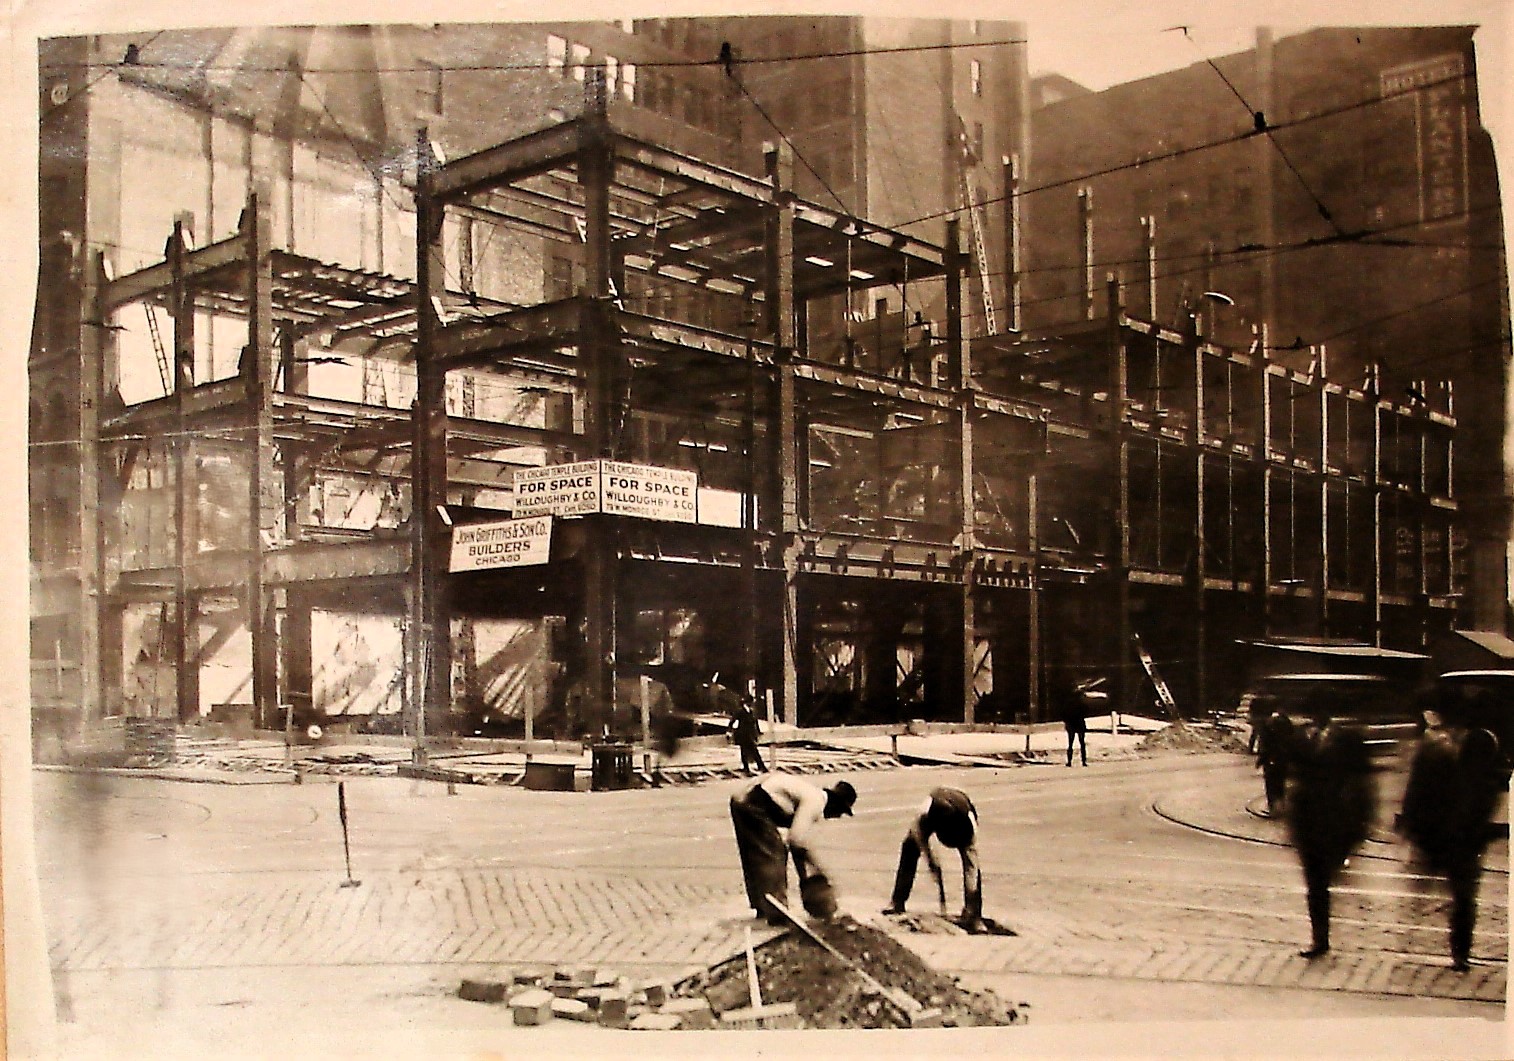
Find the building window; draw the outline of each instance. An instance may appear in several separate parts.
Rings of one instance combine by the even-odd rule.
[[[630,35],[635,32],[634,23],[632,19],[618,19],[617,24],[621,31]]]
[[[584,82],[586,75],[586,69],[590,56],[590,48],[585,45],[575,44],[571,46],[572,66],[572,75],[578,82]]]
[[[605,56],[605,80],[607,97],[612,98],[616,95],[619,89],[619,81],[620,65],[618,59],[613,56]]]
[[[635,64],[627,63],[622,65],[620,83],[622,96],[626,101],[634,102],[636,98],[637,69]]]
[[[968,21],[969,35],[975,36],[979,35],[980,29],[980,23],[978,19],[973,19]]]
[[[547,70],[562,76],[565,67],[567,55],[567,43],[565,39],[554,35],[547,35]]]
[[[975,96],[982,96],[982,69],[980,60],[975,59],[970,61],[971,92]]]

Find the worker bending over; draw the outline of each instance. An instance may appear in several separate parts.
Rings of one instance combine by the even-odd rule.
[[[932,847],[932,838],[959,852],[963,871],[964,905],[959,923],[971,930],[982,925],[981,873],[975,843],[978,817],[971,799],[961,790],[940,786],[932,791],[914,819],[902,844],[892,900],[885,914],[903,914],[912,888],[919,856],[923,853],[937,887],[940,913],[945,917],[947,906],[942,870]]]
[[[786,925],[786,919],[766,899],[770,895],[787,905],[787,860],[793,857],[807,911],[819,914],[821,909],[812,910],[806,883],[817,877],[812,884],[830,896],[829,878],[812,845],[819,821],[851,814],[857,791],[848,781],[836,781],[825,789],[786,774],[767,774],[741,788],[730,799],[730,809],[749,903],[754,912],[776,925]]]

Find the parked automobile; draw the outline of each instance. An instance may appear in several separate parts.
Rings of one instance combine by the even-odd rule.
[[[1435,681],[1436,700],[1443,706],[1454,708],[1472,726],[1487,729],[1497,737],[1506,766],[1514,759],[1514,670],[1468,670],[1442,673]]]

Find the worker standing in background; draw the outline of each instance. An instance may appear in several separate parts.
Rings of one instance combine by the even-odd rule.
[[[933,789],[911,823],[902,845],[893,894],[885,914],[903,914],[912,888],[919,857],[923,854],[936,885],[941,916],[945,916],[947,905],[942,870],[932,847],[933,837],[960,854],[963,873],[963,910],[958,923],[972,931],[982,925],[982,902],[981,871],[975,844],[978,821],[977,812],[970,798],[962,791],[947,786]]]

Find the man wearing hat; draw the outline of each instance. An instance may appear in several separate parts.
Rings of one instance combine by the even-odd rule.
[[[743,786],[730,799],[730,809],[749,903],[756,914],[779,926],[787,922],[767,900],[769,894],[787,907],[787,859],[793,859],[808,910],[811,894],[829,893],[828,876],[812,845],[818,822],[851,814],[857,793],[850,783],[839,779],[824,789],[790,775],[768,774]],[[830,911],[823,908],[810,911],[823,914]]]
[[[947,847],[959,851],[963,872],[964,904],[959,923],[971,931],[982,925],[982,898],[981,875],[975,843],[978,820],[977,812],[970,798],[960,790],[944,786],[933,789],[913,820],[902,844],[893,896],[885,914],[903,914],[911,891],[919,858],[923,854],[936,885],[941,915],[945,916],[947,904],[942,870],[930,843],[934,837]]]

